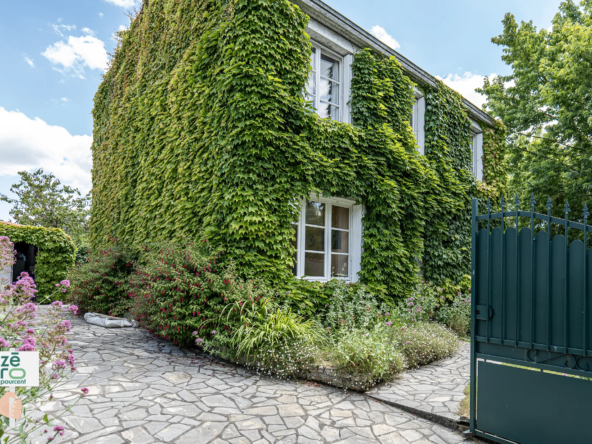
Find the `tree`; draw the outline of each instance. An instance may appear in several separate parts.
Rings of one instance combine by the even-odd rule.
[[[4,201],[13,205],[10,214],[18,224],[62,229],[71,236],[79,248],[86,243],[90,210],[90,193],[83,197],[78,189],[64,185],[52,174],[44,174],[43,168],[31,173],[24,171],[18,173],[21,178],[20,183],[12,185],[11,191],[18,196],[14,200],[0,193],[0,201]]]
[[[520,195],[523,202],[533,193],[538,197],[537,210],[541,211],[546,203],[546,195],[551,196],[554,214],[562,214],[566,198],[572,209],[571,218],[579,218],[584,203],[592,201],[592,0],[584,0],[578,6],[571,0],[561,3],[550,30],[536,28],[532,22],[517,24],[513,15],[508,13],[503,20],[504,32],[491,40],[503,48],[502,60],[512,68],[512,74],[485,80],[483,88],[477,90],[487,97],[486,110],[500,118],[507,127],[510,174],[509,189]]]

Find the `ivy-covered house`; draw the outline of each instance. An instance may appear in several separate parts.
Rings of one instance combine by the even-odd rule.
[[[128,30],[120,33],[120,43],[94,100],[92,243],[97,247],[114,240],[138,247],[155,239],[205,239],[234,259],[241,273],[280,281],[341,279],[363,282],[394,296],[409,294],[420,273],[434,282],[457,281],[468,272],[470,259],[470,199],[474,196],[494,196],[504,191],[506,173],[503,165],[504,129],[499,123],[416,65],[319,0],[146,0]]]

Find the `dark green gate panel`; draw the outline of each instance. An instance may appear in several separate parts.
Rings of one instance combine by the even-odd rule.
[[[501,213],[491,213],[491,203],[487,204],[488,214],[478,215],[478,200],[473,201],[472,250],[471,408],[470,432],[501,442],[515,441],[523,444],[568,443],[592,443],[592,430],[587,421],[592,405],[592,250],[586,247],[590,245],[587,206],[582,213],[583,223],[571,221],[567,218],[571,210],[566,202],[564,209],[565,219],[551,217],[551,199],[547,202],[547,215],[534,212],[535,201],[533,196],[530,211],[520,211],[518,197],[514,203],[514,211],[507,211],[505,199],[500,202]]]
[[[589,423],[592,404],[592,382],[574,378],[479,361],[478,365],[477,420],[477,428],[481,431],[502,437],[523,444],[592,444],[592,428]]]
[[[549,236],[547,232],[541,231],[535,237],[535,267],[534,271],[535,289],[535,312],[534,321],[535,339],[534,343],[541,344],[547,344],[547,324],[548,320],[547,301],[547,295],[549,280]]]

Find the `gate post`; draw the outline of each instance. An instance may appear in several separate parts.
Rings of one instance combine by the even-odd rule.
[[[477,218],[479,210],[479,200],[475,198],[472,201],[471,258],[471,326],[470,361],[470,433],[474,436],[476,428],[476,382],[477,382],[475,353],[476,351],[476,303],[476,290],[477,278],[476,273],[477,251],[477,243],[478,225]]]

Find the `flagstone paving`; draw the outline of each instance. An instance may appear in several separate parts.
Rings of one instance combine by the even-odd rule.
[[[440,361],[421,367],[417,370],[405,372],[402,376],[393,382],[381,385],[366,393],[373,398],[391,403],[404,409],[438,421],[446,425],[453,426],[459,419],[458,410],[460,401],[465,397],[464,390],[470,380],[470,343],[462,342],[458,353],[450,359]]]
[[[87,324],[80,318],[72,318],[73,332],[70,343],[76,354],[78,371],[67,384],[54,393],[54,400],[43,405],[41,414],[61,411],[78,397],[82,387],[87,387],[90,393],[53,425],[61,423],[66,426],[66,433],[54,441],[62,443],[117,444],[125,443],[140,444],[160,443],[193,444],[335,443],[346,444],[382,443],[387,444],[447,444],[465,442],[459,433],[362,395],[316,384],[279,380],[261,376],[237,366],[222,363],[196,351],[180,349],[167,342],[154,338],[141,329],[106,329]],[[35,437],[33,443],[46,443],[46,437]]]

